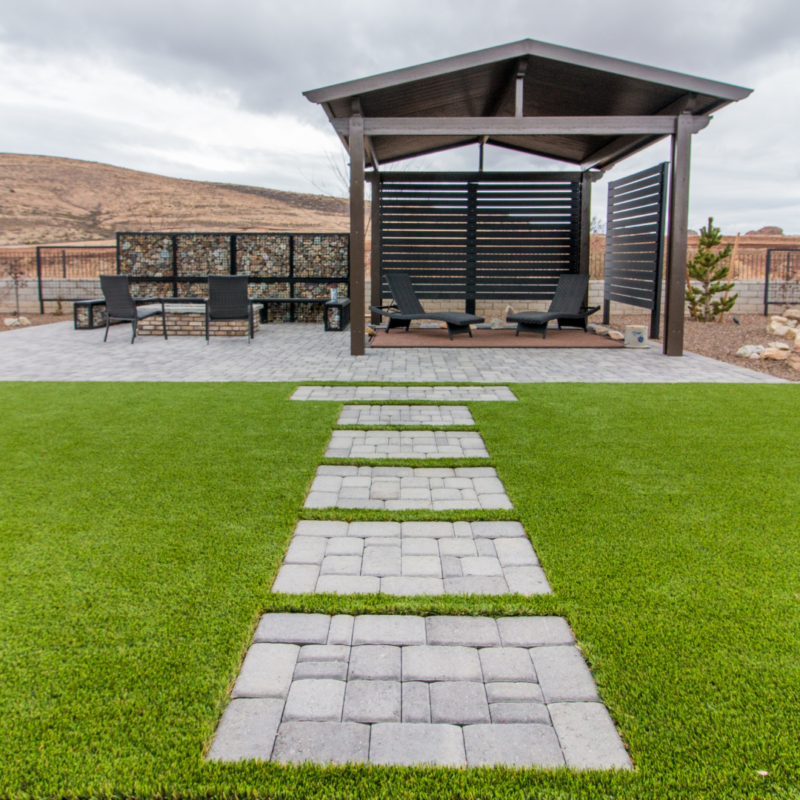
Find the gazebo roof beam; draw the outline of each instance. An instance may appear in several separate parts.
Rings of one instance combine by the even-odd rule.
[[[364,118],[364,134],[371,136],[467,136],[472,137],[495,136],[568,135],[597,135],[601,136],[633,134],[662,136],[671,134],[675,131],[676,116],[566,116],[548,117],[535,117],[508,118],[456,117],[407,117]],[[692,132],[696,133],[708,125],[710,117],[698,116],[692,118]],[[332,126],[339,132],[344,133],[349,130],[349,118],[332,119]]]

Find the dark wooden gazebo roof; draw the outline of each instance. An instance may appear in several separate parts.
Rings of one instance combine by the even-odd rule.
[[[347,121],[352,115],[352,98],[359,98],[364,118],[482,118],[545,117],[673,116],[684,111],[703,117],[750,94],[749,89],[527,39],[513,43],[303,93],[312,102],[322,104],[337,131],[347,138]],[[589,134],[516,135],[500,124],[495,134],[440,135],[420,133],[416,135],[370,135],[373,153],[379,164],[484,141],[495,145],[589,167],[605,168],[671,133],[629,135]],[[521,76],[521,114],[516,110],[517,76]]]
[[[321,105],[350,155],[351,281],[351,353],[364,354],[364,287],[365,265],[364,185],[366,165],[373,168],[372,178],[379,185],[381,165],[425,154],[478,143],[481,147],[481,171],[485,143],[579,165],[582,175],[581,263],[588,265],[591,181],[614,164],[670,135],[672,142],[668,235],[665,346],[666,355],[682,355],[683,338],[691,137],[710,123],[710,114],[751,94],[749,89],[527,39],[509,44],[306,92],[307,100]],[[373,203],[373,222],[377,219],[379,203]],[[373,235],[373,259],[379,252]]]

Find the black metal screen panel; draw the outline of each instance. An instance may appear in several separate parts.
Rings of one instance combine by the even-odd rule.
[[[662,281],[666,198],[669,164],[665,163],[610,183],[608,191],[608,215],[606,241],[604,295],[607,316],[609,302],[614,301],[651,310],[651,336],[656,339],[659,325]]]
[[[474,300],[547,300],[553,296],[560,273],[579,271],[581,184],[577,173],[385,173],[381,175],[380,198],[380,249],[382,274],[408,271],[420,299],[465,299],[467,311],[474,310]],[[384,282],[381,297],[390,296]]]
[[[764,316],[769,315],[769,305],[791,306],[800,303],[800,249],[768,249],[766,253],[765,283],[764,294]]]

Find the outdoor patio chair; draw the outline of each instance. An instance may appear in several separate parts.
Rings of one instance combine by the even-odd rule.
[[[205,330],[207,345],[209,341],[209,326],[211,321],[249,320],[249,328],[248,345],[254,336],[253,302],[248,297],[248,281],[247,276],[208,276],[208,300],[206,304],[206,323]]]
[[[402,328],[408,331],[412,320],[425,319],[441,321],[446,323],[450,340],[455,334],[467,333],[472,337],[470,325],[484,322],[484,318],[472,314],[457,312],[446,312],[426,313],[417,296],[408,273],[394,272],[385,275],[393,300],[393,305],[377,307],[371,305],[369,309],[388,318],[386,333],[393,328]]]
[[[137,334],[138,320],[161,314],[164,338],[168,339],[163,301],[158,297],[144,298],[133,298],[130,293],[129,280],[128,275],[100,275],[101,288],[104,294],[106,309],[106,327],[104,342],[106,342],[111,321],[132,322],[132,335],[131,344],[134,343]],[[137,303],[147,303],[151,305],[138,306]]]
[[[590,307],[583,305],[589,283],[589,275],[581,274],[562,274],[559,279],[555,293],[547,312],[520,312],[506,317],[507,322],[517,322],[517,337],[520,331],[541,333],[545,339],[549,321],[557,320],[559,329],[563,326],[581,328],[587,331],[587,318],[600,309],[600,306]]]

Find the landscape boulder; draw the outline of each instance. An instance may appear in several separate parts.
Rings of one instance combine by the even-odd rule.
[[[768,347],[781,350],[787,350],[787,351],[792,349],[792,345],[791,345],[786,342],[782,342],[777,341],[768,343]]]
[[[747,358],[751,358],[754,356],[758,359],[765,348],[761,345],[746,345],[739,348],[736,353],[736,357]]]
[[[783,316],[789,320],[792,320],[800,322],[800,308],[791,308],[784,312]]]
[[[25,317],[12,317],[4,319],[5,326],[11,328],[26,327],[31,325],[31,322]]]
[[[776,348],[767,348],[762,352],[760,357],[765,360],[787,360],[789,356],[789,351]]]

